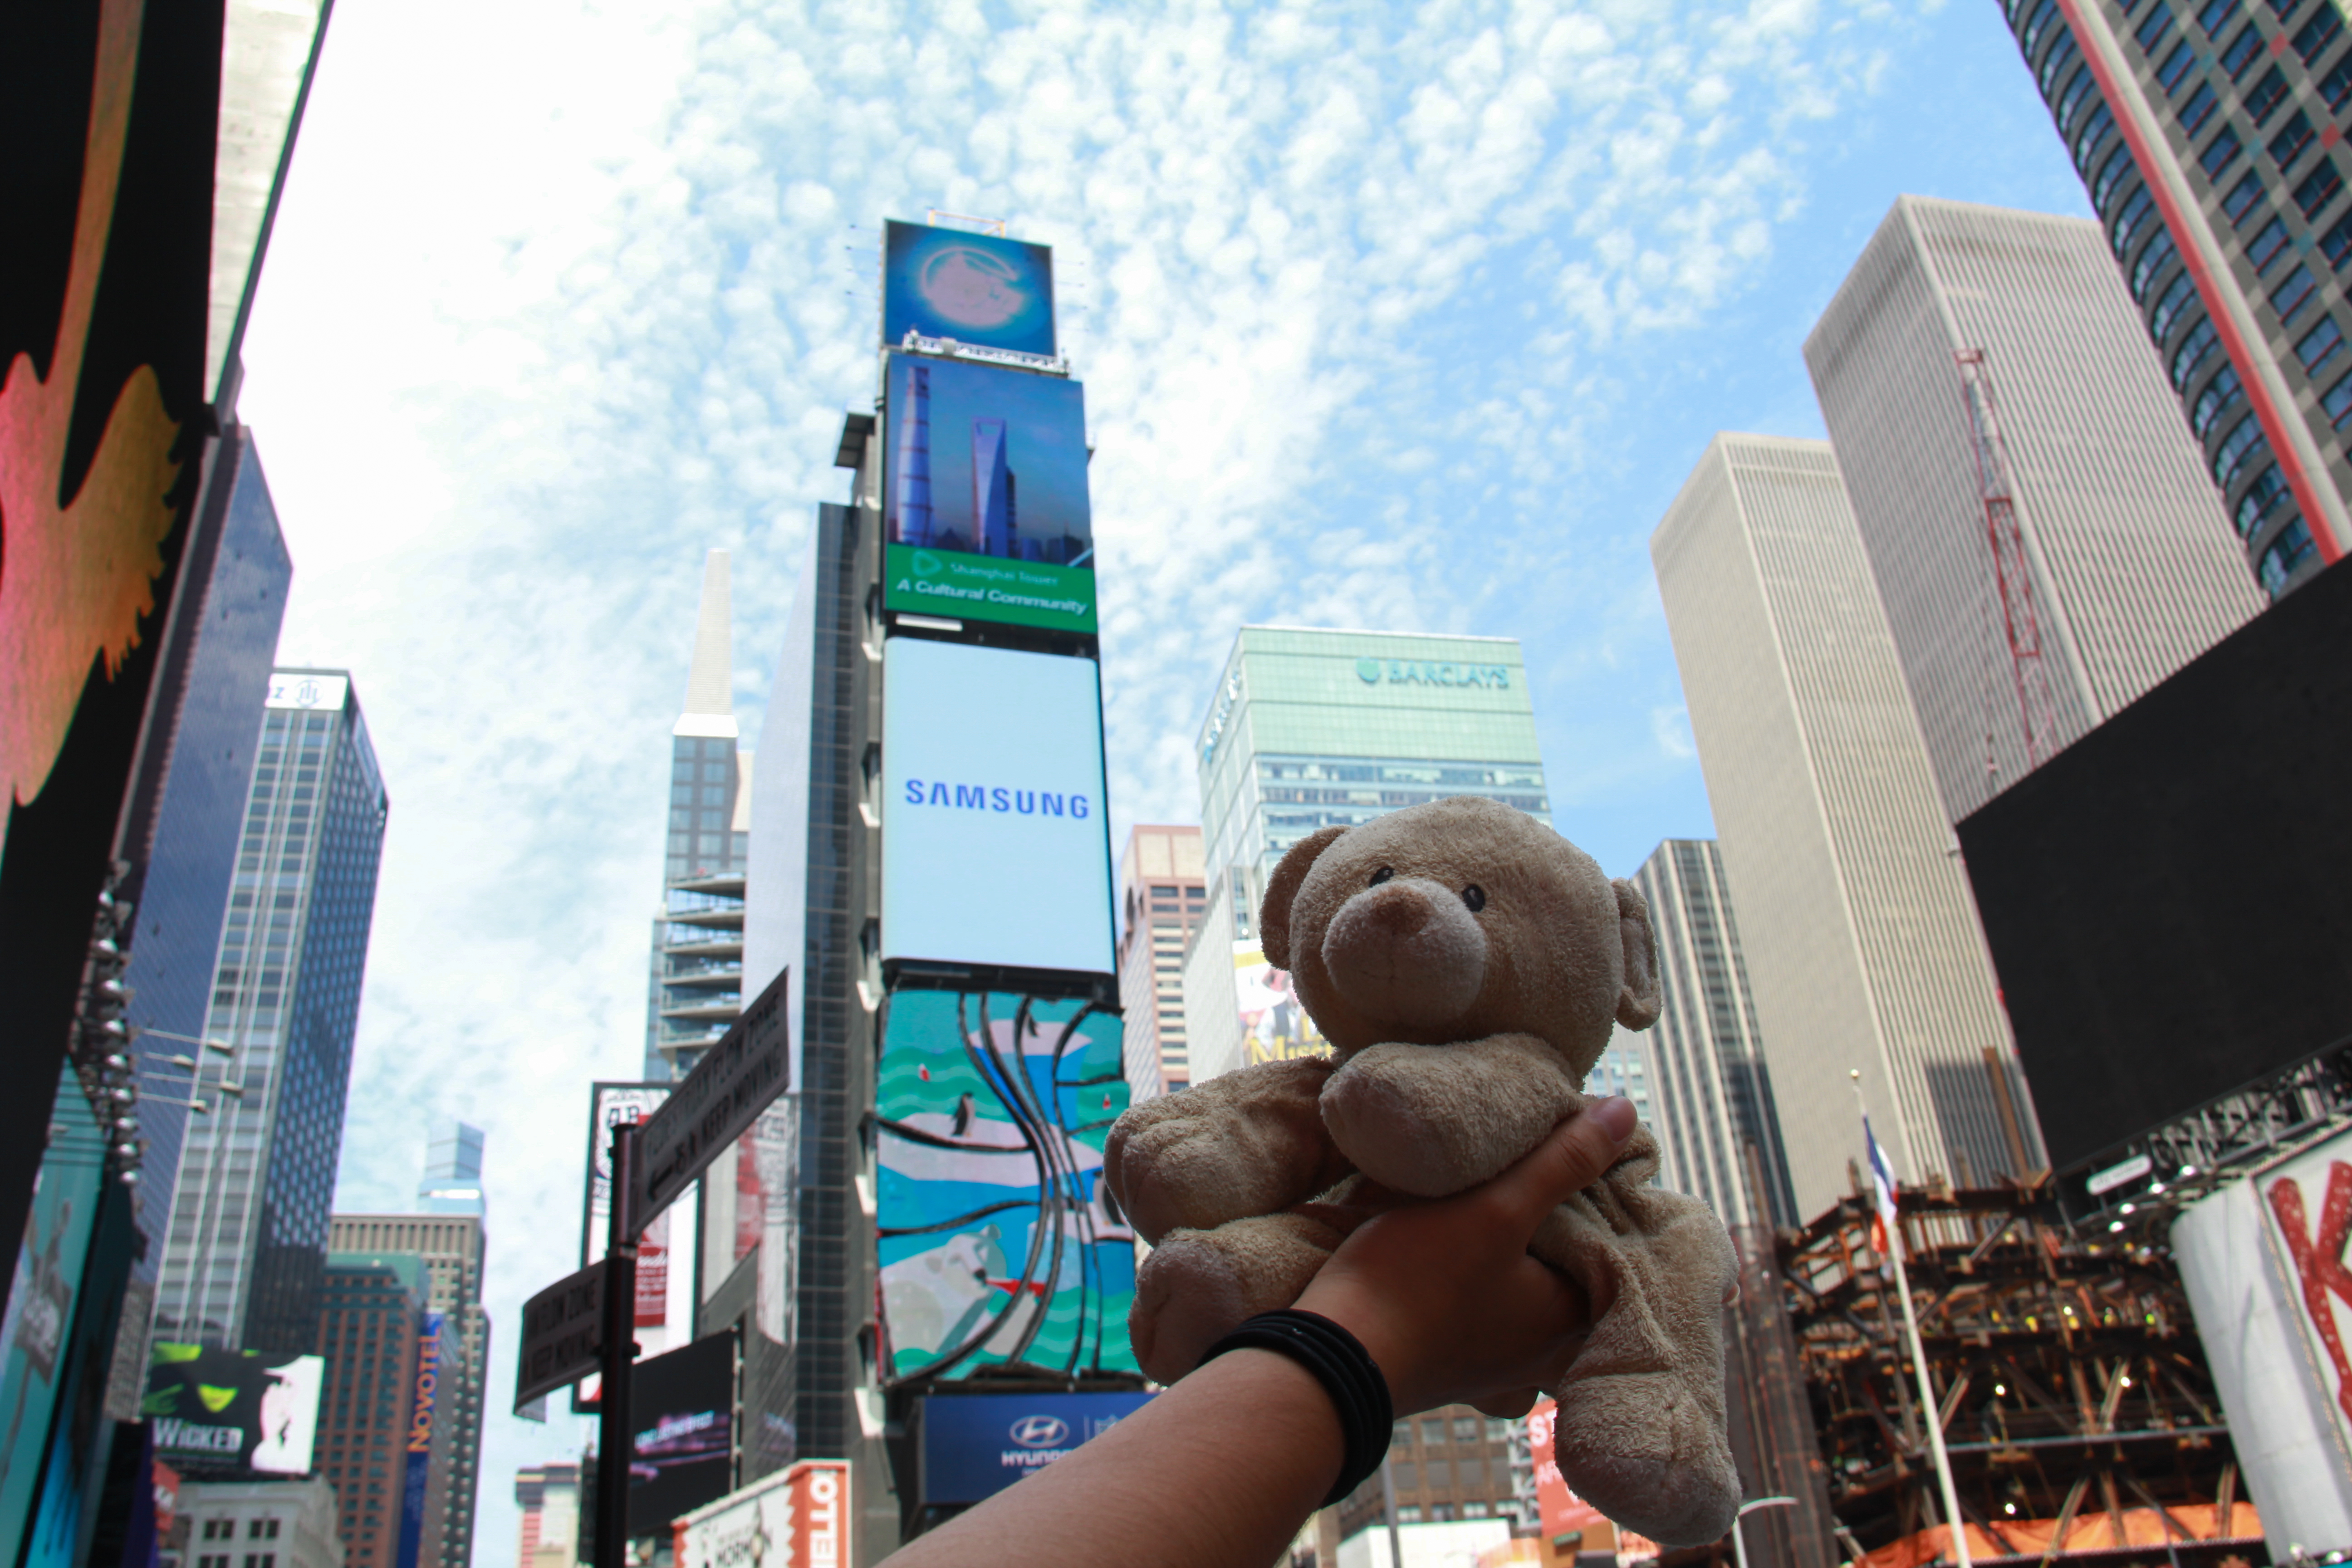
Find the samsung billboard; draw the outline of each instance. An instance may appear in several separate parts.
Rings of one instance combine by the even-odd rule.
[[[882,958],[937,964],[1105,974],[1113,973],[1111,873],[1104,788],[1099,677],[1093,660],[898,637],[885,645]]]

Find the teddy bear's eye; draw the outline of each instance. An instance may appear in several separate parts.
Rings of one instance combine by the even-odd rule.
[[[1376,870],[1370,877],[1369,885],[1377,886],[1389,881],[1394,874],[1391,868],[1384,866]]]
[[[1483,910],[1486,900],[1483,889],[1475,884],[1466,886],[1462,891],[1461,896],[1465,905],[1471,912],[1475,913]]]

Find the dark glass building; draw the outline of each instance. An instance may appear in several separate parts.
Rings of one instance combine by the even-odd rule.
[[[228,496],[212,573],[183,612],[195,620],[152,843],[135,910],[136,931],[123,977],[142,1096],[137,1110],[143,1149],[135,1222],[152,1243],[134,1263],[124,1318],[133,1367],[145,1366],[145,1331],[161,1264],[189,1111],[184,1105],[200,1060],[222,931],[261,732],[256,718],[266,699],[292,568],[251,432],[240,426],[225,435],[217,459]]]
[[[2005,13],[2089,195],[2263,590],[2274,599],[2340,556],[2352,538],[2352,459],[2345,432],[2352,424],[2352,309],[2342,269],[2352,265],[2352,198],[2347,198],[2340,120],[2352,104],[2352,36],[2336,0],[2003,0]]]
[[[279,668],[271,677],[203,1036],[228,1047],[226,1057],[204,1047],[193,1095],[207,1110],[191,1118],[157,1289],[154,1329],[158,1338],[236,1348],[308,1352],[316,1347],[319,1303],[361,987],[389,803],[356,697],[344,671]]]

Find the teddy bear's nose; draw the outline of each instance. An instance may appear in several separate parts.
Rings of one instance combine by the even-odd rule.
[[[1369,888],[1349,899],[1327,929],[1322,949],[1327,972],[1356,1007],[1402,1025],[1437,1027],[1458,1018],[1475,999],[1482,986],[1486,947],[1484,932],[1459,897],[1433,879],[1405,877]]]

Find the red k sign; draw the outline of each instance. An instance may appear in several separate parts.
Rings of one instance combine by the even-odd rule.
[[[2336,1369],[2335,1399],[2346,1417],[2352,1421],[2352,1358],[2347,1358],[2336,1302],[2352,1308],[2352,1271],[2347,1270],[2344,1255],[2352,1233],[2352,1166],[2338,1158],[2326,1162],[2326,1186],[2315,1231],[2308,1222],[2303,1184],[2296,1175],[2282,1174],[2269,1181],[2264,1196],[2294,1266],[2311,1335]]]

